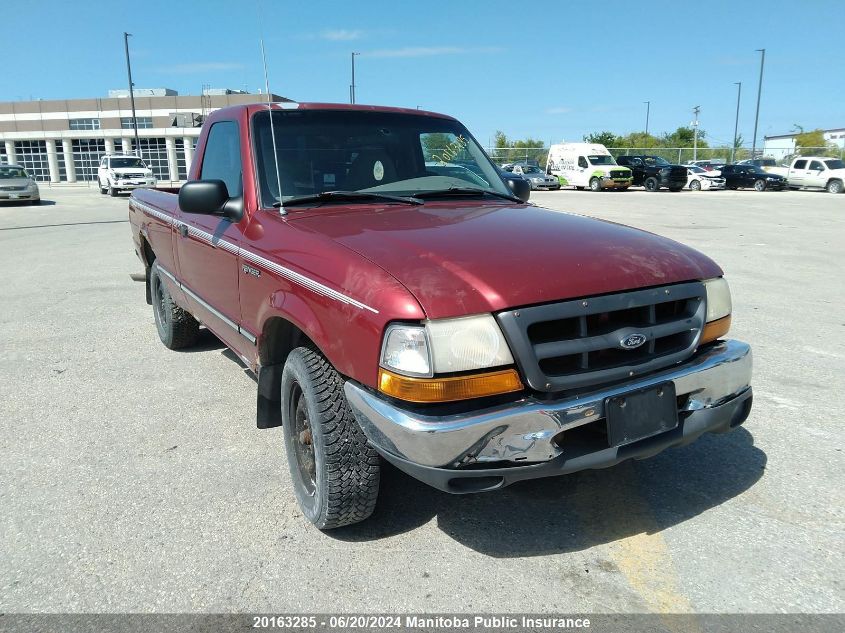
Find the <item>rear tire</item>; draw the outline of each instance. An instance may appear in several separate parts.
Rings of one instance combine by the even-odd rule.
[[[589,182],[589,186],[591,191],[596,192],[601,190],[601,183],[599,179],[594,177]]]
[[[287,458],[295,494],[302,514],[319,529],[326,530],[360,522],[368,518],[374,510],[377,502],[380,474],[380,458],[367,439],[354,417],[343,392],[343,379],[322,355],[311,349],[300,346],[291,352],[284,366],[281,382],[282,419]]]
[[[766,187],[766,184],[764,180],[760,179],[759,179],[755,181],[754,185],[754,189],[759,192],[765,191]]]
[[[827,183],[826,188],[827,192],[835,194],[842,193],[843,191],[843,182],[840,180],[832,180]]]
[[[164,276],[157,262],[153,262],[150,273],[150,286],[154,315],[157,331],[162,342],[167,348],[174,350],[192,346],[196,341],[199,334],[199,322],[189,313],[175,304],[163,280]]]
[[[659,184],[656,178],[652,177],[648,177],[644,182],[644,186],[647,191],[654,192],[659,190]]]

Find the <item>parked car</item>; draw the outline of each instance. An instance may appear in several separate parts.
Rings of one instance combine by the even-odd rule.
[[[260,429],[281,426],[294,492],[304,516],[322,530],[366,520],[377,505],[381,459],[442,491],[464,493],[496,490],[517,481],[611,466],[625,460],[646,458],[710,432],[726,432],[743,424],[752,406],[751,351],[747,344],[727,338],[732,314],[730,289],[718,264],[688,246],[634,228],[524,203],[531,191],[524,180],[504,180],[469,130],[452,117],[413,110],[370,106],[285,103],[284,107],[253,104],[215,110],[205,121],[187,183],[178,191],[137,189],[129,200],[129,225],[136,252],[146,271],[146,294],[162,344],[174,350],[195,344],[201,323],[218,336],[257,376],[257,424]],[[487,183],[485,187],[462,171],[434,174],[424,162],[431,137]],[[721,451],[719,442],[708,442],[702,450]],[[275,460],[262,471],[271,478]]]
[[[599,191],[603,189],[616,189],[625,190],[634,182],[630,168],[619,166],[605,146],[591,143],[564,143],[551,145],[547,163],[547,173],[559,178],[561,183],[581,189],[588,187],[593,191]]]
[[[700,167],[706,171],[719,171],[726,163],[726,161],[722,159],[710,159],[706,160],[690,161],[686,164],[688,165]]]
[[[691,190],[711,190],[724,189],[726,185],[725,179],[719,175],[719,172],[713,171],[708,172],[703,168],[691,164],[688,168],[688,179],[686,187]]]
[[[518,164],[513,167],[513,173],[523,176],[529,183],[532,190],[542,189],[555,190],[560,189],[561,185],[559,180],[556,176],[547,175],[538,165]]]
[[[758,191],[771,190],[783,190],[786,186],[786,179],[782,176],[766,172],[760,167],[754,165],[744,164],[745,165],[738,164],[734,165],[727,165],[721,171],[721,175],[725,180],[726,189],[753,188]]]
[[[0,166],[0,202],[19,202],[26,201],[33,205],[40,205],[40,192],[37,183],[24,168],[17,165],[4,164]]]
[[[633,185],[644,186],[647,191],[656,191],[662,188],[667,188],[671,191],[679,191],[687,185],[687,167],[679,165],[674,165],[659,156],[639,155],[626,155],[616,158],[616,163],[630,168],[633,174]]]
[[[141,187],[156,187],[157,181],[152,171],[140,157],[120,154],[118,155],[106,155],[101,159],[98,169],[98,185],[101,193],[116,197],[120,191],[131,190]]]
[[[756,158],[754,159],[747,159],[739,161],[735,164],[740,165],[747,165],[756,166],[761,168],[776,167],[777,165],[775,158]]]
[[[822,189],[832,193],[843,193],[845,178],[845,162],[839,159],[828,157],[809,157],[796,157],[787,170],[786,179],[789,187],[795,189]]]

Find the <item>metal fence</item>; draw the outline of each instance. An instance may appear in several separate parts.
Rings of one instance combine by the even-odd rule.
[[[659,156],[673,163],[684,164],[694,160],[719,159],[729,163],[731,159],[731,148],[652,147],[626,148],[610,147],[608,149],[614,157],[625,155],[642,155]],[[499,165],[517,162],[535,162],[544,168],[549,149],[548,147],[536,148],[522,148],[493,147],[485,149],[494,162]],[[769,147],[755,150],[755,158],[773,157],[778,163],[785,162],[798,153],[806,156],[817,155],[836,157],[845,160],[845,147],[830,146],[826,147],[800,148],[797,153],[794,147]],[[734,151],[734,162],[751,158],[752,154],[751,149],[743,147]]]

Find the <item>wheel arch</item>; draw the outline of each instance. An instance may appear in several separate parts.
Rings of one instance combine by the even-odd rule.
[[[274,428],[282,425],[281,402],[281,385],[282,371],[289,354],[298,347],[303,346],[311,347],[325,356],[320,348],[302,328],[284,316],[273,314],[264,321],[258,340],[258,353],[259,361],[256,418],[256,426],[260,429]]]
[[[148,305],[152,305],[152,300],[150,280],[150,274],[152,265],[156,258],[155,254],[152,248],[143,233],[139,236],[140,246],[140,251],[145,268],[145,297]]]

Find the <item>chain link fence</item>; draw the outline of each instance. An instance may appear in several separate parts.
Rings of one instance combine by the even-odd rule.
[[[607,148],[614,157],[625,155],[640,155],[659,156],[672,163],[685,164],[694,160],[718,160],[731,163],[731,148],[721,147],[716,148],[662,147],[617,148]],[[545,168],[549,147],[533,148],[485,147],[488,154],[497,165],[501,165],[519,162],[535,163]],[[845,147],[828,146],[824,147],[801,148],[797,151],[792,147],[771,147],[756,150],[755,158],[774,158],[778,164],[787,164],[796,154],[837,157],[845,160]],[[742,147],[734,151],[733,162],[752,158],[751,149]]]

